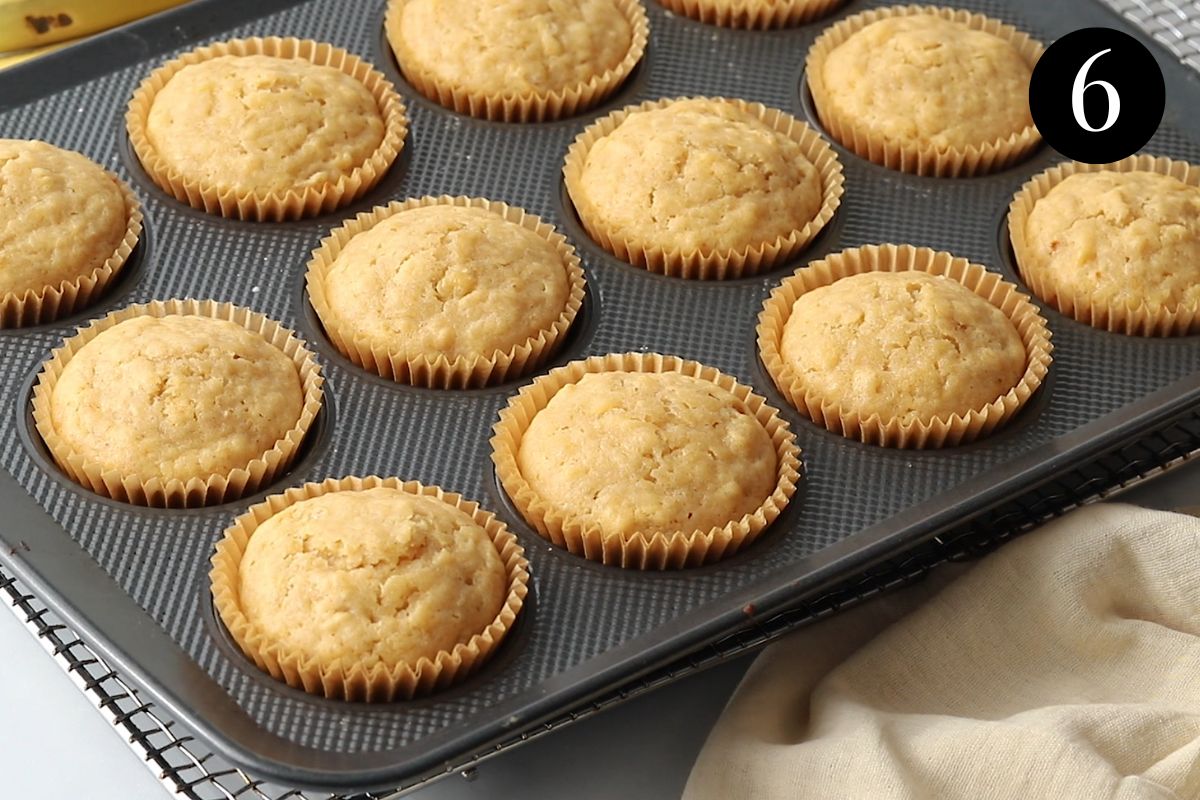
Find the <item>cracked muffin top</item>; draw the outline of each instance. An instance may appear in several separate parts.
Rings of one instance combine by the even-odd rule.
[[[298,422],[303,408],[302,384],[297,367],[289,356],[254,332],[230,321],[190,315],[173,315],[162,317],[138,316],[116,324],[84,345],[66,364],[50,395],[50,414],[55,431],[76,453],[104,469],[139,478],[186,481],[241,469],[274,447]]]
[[[534,492],[565,516],[600,528],[603,534],[629,537],[638,534],[707,532],[754,512],[774,491],[777,479],[777,455],[769,434],[742,401],[714,383],[677,373],[604,372],[584,375],[578,382],[561,387],[523,432],[517,456],[517,467]]]
[[[411,0],[402,0],[396,22],[388,27],[388,37],[404,73],[418,72],[431,78],[437,85],[495,96],[553,92],[584,83],[620,65],[633,45],[633,26],[612,0]]]
[[[1034,124],[1028,106],[1028,90],[1032,69],[1015,46],[998,36],[934,14],[917,14],[884,18],[857,31],[828,53],[823,65],[823,77],[834,112],[874,138],[902,146],[931,147],[938,150],[963,149],[1006,139]]]
[[[1053,303],[1061,297],[1073,298],[1078,305],[1096,308],[1146,305],[1151,311],[1200,306],[1200,187],[1189,185],[1172,176],[1144,171],[1118,172],[1107,170],[1070,175],[1034,204],[1025,226],[1025,246],[1019,269],[1027,275],[1036,273],[1052,296],[1042,298]]]
[[[677,252],[738,251],[766,243],[801,229],[818,214],[822,205],[822,177],[795,140],[732,102],[695,98],[677,101],[662,107],[632,111],[612,132],[595,141],[587,151],[577,185],[572,187],[571,199],[587,225],[638,246]]]
[[[1004,312],[953,279],[918,271],[868,272],[845,277],[800,295],[783,330],[780,353],[807,393],[868,418],[877,414],[884,421],[898,419],[904,424],[964,414],[997,400],[1020,382],[1026,368],[1027,352],[1018,331]]]
[[[373,96],[362,82],[332,67],[317,65],[305,60],[259,55],[225,55],[185,66],[155,94],[146,123],[146,137],[167,165],[186,178],[208,186],[240,192],[279,192],[340,181],[366,162],[384,140],[384,121]]]
[[[469,515],[444,501],[391,488],[380,487],[357,491],[337,491],[297,502],[262,522],[250,537],[238,569],[240,606],[246,617],[274,645],[327,668],[358,663],[362,666],[412,664],[465,642],[491,624],[501,610],[507,590],[507,573],[492,538]]]
[[[116,181],[96,163],[76,152],[60,149],[44,142],[0,139],[0,296],[11,293],[19,295],[83,278],[104,265],[122,243],[128,227],[130,210]]]
[[[404,209],[351,238],[323,276],[328,307],[326,326],[336,328],[342,336],[367,343],[370,347],[406,355],[445,356],[448,360],[509,350],[552,326],[563,313],[571,289],[567,267],[557,247],[545,237],[488,209],[439,204]]]

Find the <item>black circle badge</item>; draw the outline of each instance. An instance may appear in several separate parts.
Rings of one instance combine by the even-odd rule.
[[[1160,124],[1165,109],[1165,89],[1162,73],[1153,55],[1135,38],[1118,30],[1103,28],[1085,28],[1061,37],[1046,50],[1033,70],[1029,92],[1030,109],[1035,124],[1048,144],[1067,157],[1077,161],[1096,164],[1118,161],[1136,152],[1148,142]]]

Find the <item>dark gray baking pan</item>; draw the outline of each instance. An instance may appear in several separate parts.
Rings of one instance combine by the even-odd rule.
[[[762,300],[777,281],[808,258],[864,243],[905,242],[945,249],[989,266],[1017,282],[1003,228],[1004,209],[1018,186],[1059,157],[1044,147],[1028,161],[994,176],[960,180],[917,178],[881,169],[839,149],[846,171],[845,201],[831,225],[798,261],[756,278],[714,284],[668,279],[619,263],[590,242],[564,199],[559,170],[567,145],[586,124],[616,107],[654,97],[703,94],[745,97],[813,118],[801,86],[806,48],[829,20],[782,32],[727,31],[672,16],[648,0],[653,35],[644,61],[622,90],[601,108],[565,121],[534,125],[490,123],[460,117],[419,97],[402,81],[383,40],[380,0],[241,3],[207,0],[104,36],[0,75],[0,136],[44,139],[85,153],[125,177],[145,202],[146,232],[130,268],[100,303],[74,318],[41,327],[0,332],[0,560],[102,653],[222,754],[260,778],[332,790],[409,784],[655,671],[805,597],[889,562],[1109,451],[1170,425],[1200,404],[1200,338],[1146,340],[1096,331],[1043,308],[1055,336],[1055,360],[1047,383],[1008,428],[977,444],[932,452],[884,450],[840,439],[798,416],[773,389],[756,356],[753,330]],[[202,510],[149,510],[107,501],[76,487],[56,470],[30,425],[29,388],[42,360],[75,326],[133,302],[188,296],[247,304],[297,329],[321,355],[327,377],[325,409],[297,464],[267,491],[329,476],[374,473],[416,479],[463,493],[502,515],[528,549],[534,584],[530,603],[497,657],[467,682],[429,698],[375,707],[309,697],[261,674],[232,645],[212,612],[206,577],[213,544],[234,516],[264,495]],[[302,277],[309,252],[343,218],[394,198],[446,193],[484,196],[517,204],[550,220],[576,244],[584,260],[590,290],[582,318],[551,365],[611,351],[653,350],[702,361],[750,383],[785,413],[804,448],[805,479],[791,507],[753,547],[717,565],[666,574],[641,574],[598,566],[547,545],[520,520],[498,486],[489,461],[489,427],[520,381],[479,391],[443,392],[408,388],[368,376],[343,359],[328,343],[305,300]],[[327,217],[286,224],[245,223],[210,217],[171,200],[149,182],[132,155],[121,123],[126,100],[141,78],[165,58],[204,42],[249,34],[319,38],[361,54],[389,74],[406,99],[412,122],[405,154],[380,185],[357,204]],[[1079,26],[1117,26],[1144,40],[1160,58],[1167,84],[1167,116],[1147,152],[1200,161],[1200,91],[1195,74],[1166,58],[1147,38],[1093,0],[968,0],[946,3],[1000,16],[1047,42]],[[850,0],[837,17],[880,4]]]

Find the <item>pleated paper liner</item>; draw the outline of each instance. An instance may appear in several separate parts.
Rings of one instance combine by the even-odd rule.
[[[371,702],[385,702],[410,698],[447,687],[479,669],[495,651],[513,625],[528,593],[529,571],[524,552],[516,538],[495,515],[456,494],[413,481],[401,482],[398,478],[369,476],[325,480],[321,483],[309,483],[266,498],[236,519],[216,546],[210,577],[214,605],[224,624],[242,651],[263,671],[294,687],[329,698]],[[250,537],[264,521],[297,502],[334,492],[367,490],[378,487],[391,488],[441,501],[465,513],[484,529],[497,549],[508,576],[508,590],[503,607],[491,624],[449,651],[443,650],[414,663],[376,664],[369,667],[351,659],[323,663],[306,659],[266,637],[245,615],[240,606],[239,567]]]
[[[1175,307],[1151,306],[1143,301],[1138,303],[1097,305],[1088,297],[1065,294],[1057,289],[1044,271],[1028,268],[1033,262],[1025,235],[1028,218],[1035,204],[1070,175],[1106,170],[1120,172],[1151,172],[1171,176],[1191,186],[1200,186],[1200,167],[1185,162],[1142,154],[1107,164],[1062,163],[1047,169],[1027,181],[1014,197],[1009,209],[1008,222],[1011,243],[1021,277],[1038,297],[1064,314],[1091,326],[1120,334],[1144,336],[1174,336],[1200,332],[1200,305],[1179,305]]]
[[[509,91],[499,94],[484,92],[460,85],[447,84],[433,74],[421,69],[404,45],[400,32],[402,8],[408,0],[389,0],[385,16],[385,28],[387,39],[403,75],[422,95],[459,113],[495,121],[526,123],[554,120],[581,112],[601,102],[619,88],[642,58],[649,38],[649,22],[644,8],[638,0],[613,0],[630,25],[632,30],[630,46],[623,60],[615,66],[584,81],[549,91]]]
[[[340,352],[360,367],[395,381],[430,388],[451,389],[474,388],[502,382],[534,370],[550,356],[570,328],[582,305],[586,286],[584,274],[573,246],[549,224],[518,207],[480,198],[439,196],[396,201],[360,214],[332,231],[312,254],[306,278],[310,301],[330,339]],[[552,325],[507,350],[448,359],[444,354],[410,353],[399,347],[391,349],[374,346],[363,337],[341,332],[328,302],[325,279],[337,258],[352,238],[396,214],[410,209],[433,205],[483,209],[534,232],[552,244],[560,255],[570,286],[568,298],[562,312]]]
[[[958,147],[938,148],[930,145],[900,144],[873,135],[855,119],[836,108],[831,100],[836,91],[825,84],[823,71],[825,62],[830,52],[860,30],[884,18],[930,14],[965,24],[968,28],[992,34],[1010,43],[1032,69],[1045,49],[1039,42],[1009,25],[981,14],[935,6],[905,5],[868,10],[845,19],[826,29],[810,48],[806,61],[806,76],[820,122],[834,139],[861,157],[894,170],[926,176],[949,177],[967,177],[992,172],[1022,161],[1040,144],[1041,136],[1032,124],[1008,137],[963,148]]]
[[[331,44],[293,38],[257,37],[205,45],[163,64],[142,81],[131,98],[124,118],[134,152],[149,176],[160,188],[180,201],[207,212],[231,218],[260,221],[285,221],[326,213],[351,202],[370,190],[393,164],[404,145],[408,123],[403,103],[386,77],[361,58]],[[283,190],[237,189],[200,180],[180,172],[166,162],[150,142],[145,126],[156,94],[184,67],[226,55],[242,56],[261,55],[308,61],[316,65],[333,67],[361,82],[374,96],[384,127],[383,139],[374,153],[363,163],[336,181]]]
[[[1042,383],[1051,364],[1051,333],[1035,305],[1012,284],[982,266],[944,252],[907,245],[884,244],[867,246],[836,253],[803,267],[774,289],[764,304],[757,327],[760,356],[775,385],[795,408],[832,432],[870,444],[899,448],[935,448],[966,443],[987,435],[1005,424],[1021,409]],[[807,387],[783,359],[780,350],[784,328],[800,295],[832,283],[841,278],[872,271],[899,272],[911,270],[944,276],[959,283],[1004,312],[1019,333],[1027,353],[1026,370],[1017,384],[1009,391],[981,408],[962,408],[962,412],[904,423],[898,418],[885,419],[876,414],[866,417],[841,405],[836,398],[824,397]]]
[[[802,251],[833,217],[840,203],[844,188],[843,169],[832,147],[813,129],[781,110],[742,100],[716,97],[711,101],[730,103],[798,143],[805,157],[817,168],[822,184],[822,205],[816,216],[801,228],[772,240],[741,249],[679,251],[665,248],[652,242],[633,241],[608,231],[597,221],[580,183],[588,151],[597,140],[611,133],[631,114],[665,107],[687,98],[673,98],[649,101],[615,111],[591,124],[574,140],[566,156],[563,171],[565,186],[581,222],[589,235],[606,250],[626,262],[653,272],[676,277],[702,279],[730,279],[756,274],[788,259]]]
[[[705,23],[723,27],[758,30],[796,26],[825,16],[844,3],[846,0],[781,0],[777,2],[769,0],[678,0],[658,0],[662,5],[674,13],[686,16]]]
[[[59,467],[73,480],[96,493],[123,502],[151,507],[191,508],[231,501],[267,485],[290,465],[322,405],[322,375],[314,356],[291,331],[261,314],[239,306],[207,300],[154,301],[121,309],[78,329],[76,335],[65,340],[44,363],[33,390],[32,407],[36,429]],[[185,481],[127,474],[104,468],[84,457],[55,431],[50,402],[55,385],[72,358],[98,335],[124,321],[141,316],[163,317],[171,315],[190,315],[230,321],[258,335],[290,357],[298,370],[305,399],[300,416],[290,430],[271,448],[246,465],[224,474],[200,475]]]
[[[73,280],[65,280],[56,285],[27,290],[20,294],[11,292],[0,295],[0,329],[45,324],[83,309],[100,298],[126,264],[142,233],[143,217],[140,204],[131,189],[114,174],[105,172],[119,187],[125,204],[127,224],[124,236],[112,254],[100,265],[88,273]]]
[[[800,478],[800,451],[787,424],[763,398],[720,371],[693,361],[652,353],[628,353],[596,356],[560,367],[524,386],[501,412],[494,429],[492,458],[501,484],[524,518],[541,536],[575,554],[608,565],[645,570],[674,569],[715,562],[751,544],[786,508]],[[679,373],[714,384],[745,405],[769,435],[776,449],[777,484],[774,490],[755,511],[713,529],[664,533],[605,534],[597,525],[554,508],[541,499],[520,472],[516,459],[524,433],[534,418],[563,386],[576,383],[586,374],[605,372]]]

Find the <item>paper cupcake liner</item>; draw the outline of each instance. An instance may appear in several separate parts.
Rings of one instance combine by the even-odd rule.
[[[384,702],[410,698],[446,687],[476,671],[495,652],[513,625],[528,593],[529,571],[524,552],[516,538],[495,515],[456,494],[412,481],[370,476],[326,480],[321,483],[310,483],[270,496],[237,518],[217,544],[210,573],[213,601],[220,618],[238,646],[261,670],[292,686],[323,697],[355,701]],[[467,514],[486,531],[496,547],[508,574],[508,591],[504,605],[492,623],[465,642],[414,663],[382,664],[367,667],[358,662],[341,660],[329,664],[307,659],[270,640],[241,610],[238,578],[240,563],[251,535],[264,521],[293,504],[332,492],[365,490],[379,487],[398,489],[413,495],[432,497]]]
[[[73,280],[65,280],[56,285],[27,290],[20,294],[13,292],[0,295],[0,329],[45,324],[83,309],[100,298],[125,265],[138,242],[143,228],[143,215],[137,197],[127,185],[116,176],[106,171],[107,175],[118,185],[125,203],[127,224],[125,233],[121,241],[105,262],[88,273]]]
[[[551,91],[508,91],[498,95],[444,83],[436,76],[420,68],[405,46],[399,32],[402,7],[408,0],[390,0],[385,15],[385,33],[398,65],[405,78],[424,96],[459,113],[495,121],[526,123],[553,120],[581,112],[599,103],[614,92],[627,78],[642,58],[649,38],[649,22],[644,8],[638,0],[613,0],[631,26],[632,36],[628,52],[618,65],[585,81]]]
[[[395,161],[404,145],[408,123],[402,100],[384,75],[359,57],[326,43],[292,38],[254,38],[215,43],[198,48],[162,65],[141,82],[131,98],[125,117],[127,130],[133,149],[146,172],[159,187],[177,199],[209,213],[231,218],[260,221],[285,221],[326,213],[353,201],[375,186]],[[226,55],[264,55],[288,59],[299,58],[320,66],[333,67],[361,82],[373,95],[384,124],[383,139],[374,153],[362,164],[336,181],[283,190],[237,190],[197,180],[176,170],[161,157],[148,138],[146,124],[155,96],[170,79],[184,67]]]
[[[829,27],[813,44],[806,59],[806,76],[820,122],[834,139],[861,157],[894,170],[926,176],[949,177],[967,177],[999,170],[1026,158],[1041,142],[1040,134],[1032,124],[1006,138],[962,148],[940,148],[915,144],[902,145],[879,138],[858,125],[857,120],[835,108],[831,101],[834,91],[825,85],[823,71],[825,61],[831,51],[868,25],[886,18],[930,14],[967,25],[971,29],[989,33],[1009,42],[1032,68],[1036,64],[1044,49],[1043,45],[1010,25],[977,13],[934,6],[906,5],[874,9],[851,16]]]
[[[1101,171],[1131,172],[1140,171],[1157,173],[1174,177],[1191,186],[1200,186],[1200,167],[1185,162],[1142,154],[1106,164],[1061,163],[1038,174],[1023,185],[1010,204],[1008,218],[1010,240],[1020,275],[1036,296],[1062,313],[1091,326],[1117,333],[1142,336],[1174,336],[1200,332],[1200,305],[1181,305],[1174,308],[1153,306],[1143,302],[1097,306],[1088,297],[1062,293],[1055,288],[1044,273],[1026,268],[1032,261],[1025,235],[1028,218],[1035,204],[1066,178],[1074,174]]]
[[[686,16],[704,23],[731,28],[760,30],[795,26],[823,17],[845,2],[845,0],[785,0],[781,2],[743,2],[732,4],[718,0],[658,0],[662,5],[674,13]]]
[[[481,198],[431,196],[391,203],[360,214],[332,231],[313,252],[306,278],[310,302],[331,341],[340,352],[360,367],[396,381],[429,388],[450,389],[474,388],[502,382],[533,370],[550,356],[570,328],[582,305],[586,286],[584,273],[573,246],[549,224],[518,207]],[[405,210],[432,205],[445,205],[488,210],[508,221],[533,231],[552,244],[558,252],[566,270],[570,288],[566,304],[560,316],[547,328],[506,350],[471,356],[458,356],[451,360],[444,355],[415,354],[374,346],[363,337],[345,334],[337,328],[336,318],[329,305],[325,287],[325,279],[334,262],[351,239],[386,219]]]
[[[1016,286],[982,266],[944,252],[907,245],[886,244],[866,246],[833,254],[802,268],[781,283],[766,300],[757,327],[759,352],[763,363],[779,390],[797,410],[831,431],[865,443],[898,448],[933,448],[963,444],[987,435],[1012,419],[1041,385],[1051,364],[1051,335],[1046,322],[1026,295],[1020,293]],[[899,272],[914,270],[943,276],[956,281],[1001,310],[1014,325],[1027,351],[1027,364],[1023,376],[1011,390],[981,408],[963,409],[962,413],[903,423],[897,418],[882,419],[877,413],[866,417],[807,387],[781,356],[780,348],[785,326],[797,299],[805,292],[834,283],[838,279],[866,272]]]
[[[570,363],[535,379],[518,393],[500,413],[491,442],[493,448],[492,457],[500,483],[524,518],[541,536],[575,554],[608,565],[645,570],[674,569],[714,562],[737,552],[754,541],[786,508],[800,478],[800,450],[787,424],[764,399],[733,378],[696,362],[653,353],[627,353],[593,357]],[[564,385],[577,383],[584,375],[604,372],[675,372],[715,384],[746,405],[771,438],[777,455],[777,484],[771,495],[754,511],[714,529],[669,533],[606,534],[596,525],[553,508],[540,497],[521,474],[516,461],[522,438],[534,417]]]
[[[73,480],[96,493],[131,504],[156,507],[191,508],[231,501],[265,486],[290,465],[322,405],[322,377],[315,357],[298,337],[278,323],[248,309],[216,301],[188,299],[150,302],[121,309],[78,329],[76,335],[65,340],[44,363],[33,390],[32,407],[36,429],[59,467]],[[201,475],[188,480],[152,478],[106,469],[84,457],[55,431],[50,401],[55,386],[67,364],[87,344],[103,332],[127,320],[141,316],[165,317],[171,315],[201,316],[230,321],[258,335],[291,358],[300,375],[305,400],[300,415],[294,426],[271,448],[245,466],[223,474]]]
[[[800,229],[766,242],[739,249],[681,251],[621,237],[605,230],[597,221],[580,183],[588,151],[597,140],[611,133],[632,113],[662,108],[686,98],[672,98],[649,101],[615,111],[591,124],[577,136],[566,155],[563,171],[565,186],[582,224],[590,236],[606,250],[622,260],[650,271],[675,277],[705,279],[729,279],[756,274],[788,259],[802,251],[833,217],[840,203],[844,188],[843,169],[832,147],[817,132],[784,111],[739,99],[716,97],[711,101],[731,103],[798,143],[805,157],[818,169],[822,184],[822,205],[816,216]]]

